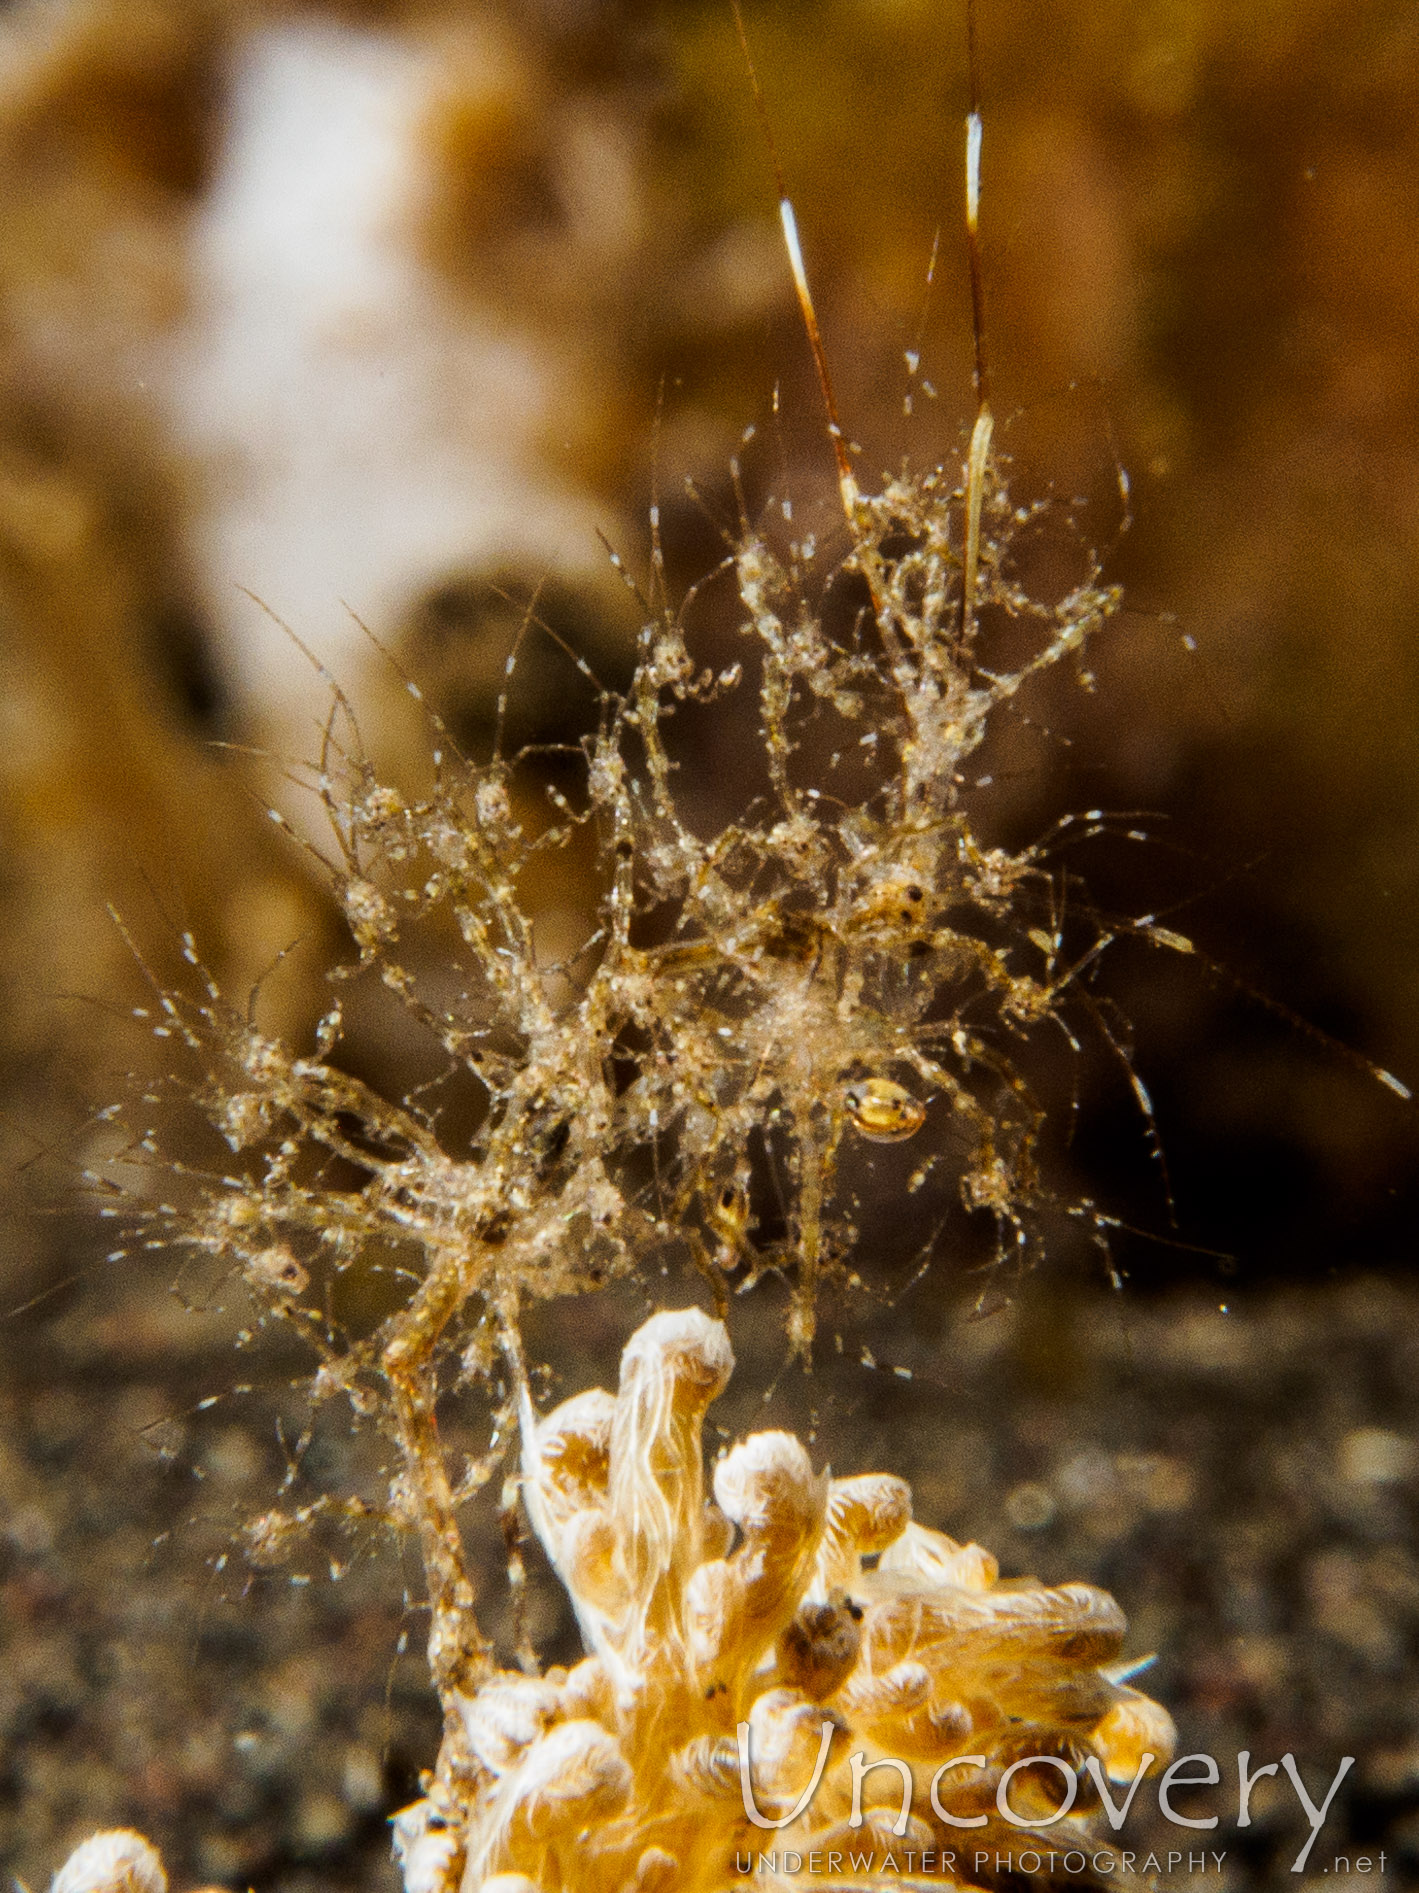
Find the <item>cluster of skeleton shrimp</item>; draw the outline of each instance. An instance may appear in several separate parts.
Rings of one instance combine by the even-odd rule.
[[[695,666],[684,614],[651,598],[630,690],[601,696],[598,723],[581,744],[581,791],[552,786],[537,807],[527,758],[470,760],[437,722],[433,788],[417,799],[378,779],[341,697],[313,780],[334,841],[321,855],[354,944],[309,1047],[287,1045],[219,991],[186,938],[195,991],[155,984],[154,1029],[191,1053],[193,1075],[143,1093],[158,1108],[176,1088],[206,1116],[220,1160],[174,1162],[145,1129],[126,1154],[165,1173],[164,1201],[145,1191],[109,1205],[149,1246],[174,1245],[209,1287],[235,1279],[254,1301],[257,1322],[293,1327],[316,1355],[316,1400],[344,1399],[397,1449],[388,1521],[419,1536],[435,1605],[430,1654],[440,1688],[461,1688],[488,1663],[457,1516],[492,1468],[452,1476],[433,1418],[443,1396],[520,1377],[520,1315],[525,1306],[680,1262],[700,1272],[719,1314],[770,1270],[789,1280],[789,1344],[807,1360],[824,1286],[853,1280],[860,1209],[838,1174],[851,1146],[856,1177],[877,1146],[917,1141],[918,1173],[954,1176],[959,1216],[993,1221],[999,1258],[1026,1258],[1043,1192],[1036,1151],[1044,1113],[1017,1065],[1017,1049],[1068,1018],[1080,962],[1066,963],[1060,929],[1034,925],[1054,884],[1044,849],[1011,853],[977,843],[963,795],[963,763],[1029,671],[1079,650],[1117,604],[1095,575],[1053,605],[1032,602],[1013,580],[1010,545],[1019,522],[992,461],[973,457],[957,480],[939,468],[852,499],[856,538],[846,564],[868,581],[871,602],[848,644],[835,642],[811,601],[803,549],[783,556],[746,524],[731,553],[746,633],[758,641],[759,710],[772,798],[707,836],[683,813],[665,725],[677,704],[727,695],[740,680]],[[444,1075],[403,1100],[387,1097],[341,1063],[345,1010],[361,981],[384,988],[444,1061]],[[599,867],[598,910],[573,956],[548,964],[523,889],[542,859],[589,839]],[[972,611],[962,618],[970,522],[979,514],[975,603],[1039,621],[1039,653],[1022,670],[987,674],[976,661]],[[872,787],[852,804],[812,780],[825,726],[872,757]],[[782,1192],[782,1234],[767,1243],[755,1222],[768,1168]],[[269,1514],[252,1547],[272,1560],[291,1537],[291,1520]]]

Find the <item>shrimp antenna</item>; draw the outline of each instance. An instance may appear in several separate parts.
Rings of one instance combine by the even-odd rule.
[[[989,387],[985,348],[985,317],[983,267],[979,236],[980,169],[982,138],[982,122],[979,100],[979,73],[974,0],[966,0],[968,111],[966,123],[966,228],[973,329],[973,380],[978,409],[988,407]]]
[[[982,139],[974,0],[966,0],[969,107],[966,122],[966,227],[973,328],[973,377],[977,408],[965,468],[960,637],[963,650],[973,642],[976,623],[982,515],[993,427],[985,349],[984,282],[979,233],[980,171]],[[860,493],[839,414],[835,392],[808,279],[792,203],[788,195],[771,122],[747,33],[740,0],[729,0],[778,194],[781,226],[794,283],[826,413],[842,506],[853,541],[860,544]],[[868,582],[879,624],[882,617],[877,591],[869,573]]]
[[[835,459],[842,506],[854,541],[858,536],[858,506],[860,494],[839,415],[835,393],[805,267],[794,210],[787,191],[771,123],[748,38],[740,0],[731,0],[733,15],[777,189],[782,230],[800,308],[824,404]]]
[[[971,295],[973,339],[973,377],[977,408],[967,459],[960,626],[961,647],[968,648],[974,637],[979,563],[981,517],[993,424],[985,350],[984,285],[979,226],[982,120],[979,105],[979,81],[974,0],[966,0],[968,87],[965,158],[966,233]]]

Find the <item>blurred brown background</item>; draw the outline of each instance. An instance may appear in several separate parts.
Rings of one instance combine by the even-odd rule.
[[[230,1363],[230,1325],[172,1301],[169,1264],[109,1271],[72,1177],[103,1146],[88,1117],[164,1053],[131,1023],[143,982],[106,911],[115,902],[161,972],[184,925],[234,994],[299,941],[262,989],[267,1022],[300,1033],[339,941],[317,875],[263,814],[272,798],[313,838],[319,827],[282,763],[315,747],[328,687],[238,586],[290,620],[352,693],[373,752],[416,782],[426,739],[399,680],[343,612],[356,607],[472,744],[486,743],[504,658],[526,595],[614,682],[635,625],[594,529],[643,562],[654,453],[673,575],[684,585],[716,559],[735,508],[725,469],[741,438],[750,502],[791,490],[799,518],[842,547],[816,392],[777,242],[771,177],[728,15],[717,5],[300,6],[33,0],[0,16],[0,955],[6,1275],[6,1335],[0,1853],[35,1884],[96,1821],[139,1820],[168,1845],[178,1883],[388,1884],[381,1819],[435,1745],[397,1558],[365,1547],[343,1584],[256,1589],[208,1566],[281,1474],[272,1418],[295,1362]],[[1022,493],[1078,497],[1094,544],[1119,534],[1118,465],[1131,475],[1134,520],[1108,558],[1129,610],[1094,656],[1092,695],[1061,679],[984,758],[976,818],[986,837],[1023,845],[1072,808],[1135,809],[1153,844],[1098,843],[1071,856],[1106,911],[1161,914],[1231,975],[1413,1084],[1419,1080],[1419,670],[1414,579],[1419,537],[1419,11],[1402,4],[979,4],[988,334],[996,410]],[[1121,1066],[1097,1047],[1083,1059],[1079,1126],[1057,1172],[1142,1233],[1116,1246],[1132,1285],[1120,1299],[1082,1244],[992,1323],[958,1327],[951,1271],[859,1322],[876,1355],[913,1366],[912,1387],[851,1365],[779,1397],[842,1471],[879,1463],[918,1478],[921,1516],[994,1544],[1012,1566],[1114,1584],[1193,1747],[1364,1759],[1336,1833],[1419,1862],[1413,1329],[1414,1111],[1201,962],[1122,942],[1104,972],[1159,1113],[1177,1229]],[[957,450],[972,411],[961,211],[964,21],[920,0],[831,0],[755,11],[748,21],[861,474]],[[568,735],[582,704],[556,659],[530,652],[517,691],[526,736]],[[627,1297],[579,1321],[585,1361],[561,1357],[566,1388],[603,1373],[637,1314]],[[1281,1813],[1229,1864],[1234,1884],[1293,1884]],[[406,1054],[372,1027],[352,1055],[398,1084]],[[775,1366],[773,1309],[744,1382],[743,1424]],[[540,897],[575,913],[584,891],[551,886]],[[354,1446],[322,1448],[336,1482]],[[389,1669],[401,1621],[415,1654]]]

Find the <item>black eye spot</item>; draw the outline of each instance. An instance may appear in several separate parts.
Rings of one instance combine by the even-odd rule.
[[[921,887],[914,884],[906,888],[906,898],[913,903],[920,903],[924,898],[924,893]]]
[[[854,1622],[860,1622],[864,1614],[863,1608],[853,1600],[848,1599],[845,1606],[848,1614]]]

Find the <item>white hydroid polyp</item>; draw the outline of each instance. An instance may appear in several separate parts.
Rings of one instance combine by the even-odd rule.
[[[524,1406],[526,1498],[535,1527],[574,1602],[590,1653],[579,1665],[540,1676],[498,1671],[460,1701],[429,1799],[399,1817],[406,1893],[702,1893],[779,1884],[777,1868],[742,1866],[767,1839],[803,1854],[885,1838],[949,1852],[969,1826],[973,1845],[1007,1851],[1032,1834],[1057,1851],[1077,1848],[1092,1874],[1113,1857],[1093,1826],[1097,1781],[1126,1781],[1170,1758],[1174,1734],[1166,1710],[1109,1674],[1123,1642],[1125,1618],[1109,1595],[1087,1584],[1001,1583],[991,1554],[912,1521],[909,1487],[886,1473],[833,1479],[791,1433],[769,1430],[738,1441],[717,1462],[705,1500],[702,1423],[734,1364],[725,1327],[696,1309],[652,1316],[623,1351],[619,1393],[582,1392],[540,1419]]]
[[[50,1893],[167,1893],[167,1878],[158,1852],[144,1837],[130,1830],[114,1830],[96,1833],[78,1846],[70,1855],[52,1880]]]

